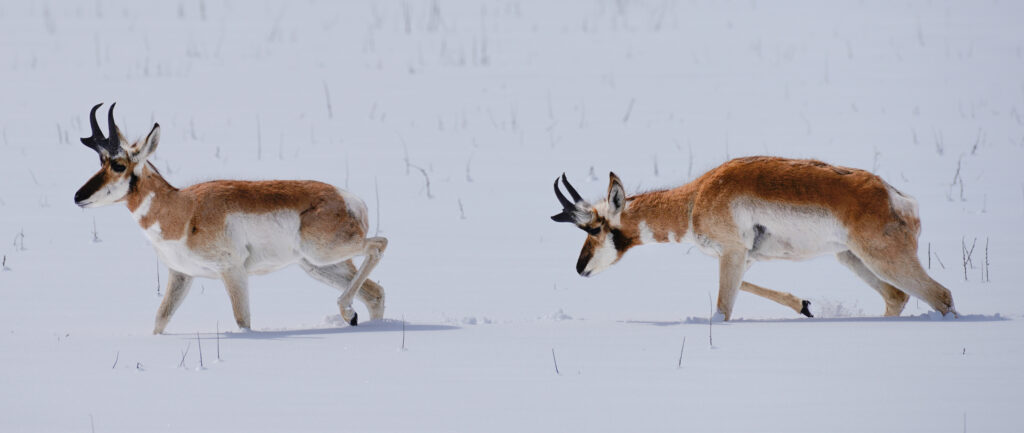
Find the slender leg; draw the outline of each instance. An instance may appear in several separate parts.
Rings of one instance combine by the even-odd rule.
[[[789,293],[772,290],[745,281],[744,280],[738,289],[773,301],[793,309],[795,311],[808,317],[813,317],[808,308],[810,301],[804,300]]]
[[[375,268],[387,246],[388,240],[382,237],[366,238],[364,250],[365,258],[354,276],[348,286],[338,298],[338,303],[342,318],[348,322],[353,326],[357,325],[358,321],[357,314],[351,307],[352,301],[359,289],[363,284],[371,271]]]
[[[221,276],[227,290],[232,306],[234,317],[239,328],[246,329],[251,329],[250,321],[249,298],[247,283],[248,275],[244,269],[232,269],[225,272]]]
[[[885,316],[899,316],[908,300],[909,296],[892,285],[882,280],[876,275],[855,255],[848,250],[837,254],[838,261],[846,266],[871,287],[881,294],[885,302],[886,306]]]
[[[957,316],[953,303],[952,295],[949,290],[931,278],[921,266],[916,256],[916,245],[914,249],[894,247],[888,250],[853,250],[855,254],[871,272],[898,289],[924,301],[937,311],[943,314],[952,313]]]
[[[348,288],[357,270],[351,260],[327,266],[317,266],[304,259],[300,263],[301,268],[316,280],[342,291]],[[371,319],[383,319],[384,305],[384,295],[383,288],[374,281],[367,279],[359,289],[357,295],[362,302],[366,305],[371,314]]]
[[[168,280],[164,296],[156,316],[155,325],[153,332],[155,334],[162,334],[171,317],[179,306],[188,293],[194,278],[169,268]]]
[[[719,313],[721,313],[726,321],[730,319],[737,291],[741,285],[743,275],[746,269],[746,259],[747,251],[743,249],[724,250],[720,258],[720,269],[719,292],[717,304]]]

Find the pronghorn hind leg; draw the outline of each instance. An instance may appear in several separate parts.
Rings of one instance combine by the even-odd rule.
[[[248,275],[244,269],[233,269],[223,273],[221,277],[229,296],[232,306],[234,317],[237,325],[242,329],[247,330],[251,328],[249,304],[249,296],[247,283]]]
[[[184,299],[189,291],[193,278],[192,277],[169,268],[166,290],[155,320],[154,334],[162,334],[168,323],[171,317]]]
[[[388,242],[386,238],[380,237],[373,237],[365,240],[363,253],[365,258],[350,282],[348,286],[338,298],[339,309],[343,319],[353,326],[358,325],[358,316],[351,306],[353,299],[371,271],[375,268],[387,246]]]
[[[786,292],[782,292],[769,289],[744,281],[740,285],[739,290],[753,294],[773,301],[787,307],[791,308],[795,311],[808,317],[814,317],[809,310],[810,301],[802,299]]]
[[[897,246],[883,253],[873,254],[866,251],[858,251],[854,252],[867,268],[881,279],[889,283],[898,289],[926,302],[934,309],[942,314],[952,313],[957,316],[950,291],[930,277],[920,264],[916,255],[916,248],[910,249]]]
[[[885,316],[899,316],[903,310],[906,304],[909,299],[909,295],[881,279],[876,275],[854,254],[848,250],[837,254],[838,261],[850,269],[871,287],[881,294],[886,304]]]
[[[720,258],[719,292],[717,303],[718,311],[726,321],[730,320],[733,306],[735,302],[736,295],[738,290],[742,284],[742,279],[746,269],[747,253],[746,249],[724,250]]]
[[[348,288],[357,270],[351,259],[335,264],[324,266],[317,266],[304,259],[300,261],[301,268],[313,278],[342,292]],[[379,319],[383,318],[384,306],[384,292],[382,287],[374,281],[367,279],[359,289],[357,293],[358,298],[366,305],[371,315],[371,319]]]

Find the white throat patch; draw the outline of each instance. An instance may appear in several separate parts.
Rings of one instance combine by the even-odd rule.
[[[133,218],[138,222],[147,215],[151,207],[152,203],[155,193],[150,192],[143,200],[137,208],[132,213]]]
[[[639,221],[638,226],[639,236],[641,243],[646,244],[656,243],[653,232],[650,228],[645,221]]]
[[[614,246],[614,242],[610,233],[606,236],[600,247],[594,251],[593,255],[585,267],[584,271],[591,275],[597,274],[611,266],[618,258],[618,253]]]

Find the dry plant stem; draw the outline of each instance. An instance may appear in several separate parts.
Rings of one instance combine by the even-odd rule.
[[[560,375],[560,372],[557,365],[557,360],[556,358],[554,349],[552,347],[551,351],[554,365],[555,370],[557,375]]]
[[[197,343],[198,347],[200,364],[200,368],[204,367],[203,359],[201,346],[201,342],[199,332],[197,332],[196,335]]]
[[[428,199],[432,199],[433,197],[431,193],[430,186],[430,181],[429,176],[425,169],[416,165],[409,164],[409,166],[416,169],[420,171],[424,177],[425,181],[426,194]]]
[[[681,363],[683,356],[683,354],[685,349],[686,337],[684,336],[677,365],[677,368],[681,368]]]
[[[180,368],[184,366],[184,363],[188,353],[191,345],[191,341],[189,340],[185,350],[183,351],[181,360],[178,367]]]

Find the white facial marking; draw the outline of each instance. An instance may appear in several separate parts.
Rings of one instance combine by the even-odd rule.
[[[656,243],[653,232],[646,223],[645,221],[638,222],[638,227],[639,235],[641,243],[645,244]]]
[[[101,188],[97,190],[94,194],[83,201],[82,206],[87,208],[98,207],[112,204],[117,202],[124,198],[127,194],[129,190],[129,178],[123,175],[120,179],[106,184]]]
[[[613,215],[608,204],[607,200],[603,200],[592,206],[593,210],[600,216],[604,217],[608,222],[610,226],[615,227],[619,227],[621,224],[621,212]]]
[[[136,209],[132,213],[132,215],[137,222],[147,215],[150,209],[155,193],[151,192],[144,199]]]
[[[594,275],[606,269],[614,263],[618,257],[618,253],[614,245],[610,232],[605,238],[601,245],[595,250],[593,255],[583,271],[589,275]]]

